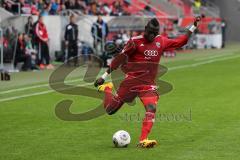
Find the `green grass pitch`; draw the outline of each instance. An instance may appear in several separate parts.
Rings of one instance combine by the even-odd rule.
[[[222,50],[200,50],[185,54],[180,54],[175,58],[162,58],[162,64],[169,68],[168,73],[161,78],[171,83],[174,87],[171,92],[161,97],[157,109],[157,114],[161,115],[156,122],[149,137],[158,140],[159,145],[152,149],[142,149],[136,148],[141,127],[141,123],[136,114],[144,115],[144,108],[138,99],[135,106],[130,106],[126,105],[116,114],[112,116],[105,115],[89,121],[81,122],[62,121],[56,117],[54,110],[57,103],[62,100],[66,99],[70,99],[74,101],[71,111],[74,113],[80,113],[88,110],[102,102],[101,100],[87,97],[66,95],[52,91],[47,84],[50,71],[19,73],[12,74],[12,81],[8,82],[0,82],[0,160],[101,160],[121,160],[125,159],[138,160],[214,160],[238,160],[240,151],[240,98],[240,48],[237,44],[233,44]],[[121,129],[125,130],[130,133],[132,140],[128,148],[114,148],[112,142],[112,137],[113,133]],[[84,72],[84,68],[80,68],[72,73],[68,80],[79,79]],[[71,84],[83,84],[84,82],[76,81]]]

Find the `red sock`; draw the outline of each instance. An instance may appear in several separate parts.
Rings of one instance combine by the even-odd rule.
[[[150,112],[146,112],[145,115],[145,117],[142,124],[142,133],[141,131],[140,141],[145,140],[143,139],[147,139],[148,135],[150,132],[153,125],[154,119],[155,117],[155,113]]]
[[[104,92],[105,92],[104,105],[104,107],[106,111],[109,115],[111,115],[115,113],[121,108],[124,103],[118,96],[114,96],[112,93],[112,89],[107,87]]]
[[[112,89],[108,87],[106,87],[104,91],[105,95],[104,102],[104,108],[106,108],[106,106],[107,106],[111,103],[113,95],[112,94]]]

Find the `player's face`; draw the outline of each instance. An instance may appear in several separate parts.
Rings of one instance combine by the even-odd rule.
[[[147,41],[152,42],[153,42],[156,36],[158,35],[158,31],[154,31],[146,27],[145,29],[144,36],[145,37]]]

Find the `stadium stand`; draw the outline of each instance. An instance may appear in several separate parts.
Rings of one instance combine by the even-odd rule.
[[[15,17],[4,23],[6,33],[4,35],[5,52],[10,53],[5,56],[6,61],[14,62],[11,59],[16,51],[14,51],[15,42],[13,37],[17,38],[19,33],[24,33],[24,26],[28,17],[26,16],[35,16],[35,21],[37,16],[41,15],[50,17],[48,21],[54,21],[59,24],[61,24],[61,28],[55,31],[58,36],[51,37],[53,33],[54,29],[46,23],[51,41],[50,52],[55,52],[60,50],[64,53],[64,47],[58,45],[63,42],[57,42],[57,37],[62,37],[61,32],[67,23],[67,17],[73,14],[76,15],[76,21],[78,22],[79,30],[79,43],[86,45],[95,53],[99,53],[98,48],[94,45],[90,27],[91,28],[95,22],[95,16],[102,15],[107,22],[109,27],[109,33],[105,40],[117,42],[120,46],[128,40],[132,36],[138,35],[142,33],[145,24],[148,19],[154,16],[159,19],[161,26],[161,33],[173,38],[183,31],[183,28],[187,27],[193,20],[196,15],[202,15],[204,18],[199,28],[198,33],[201,34],[209,34],[220,33],[219,28],[221,21],[219,10],[214,4],[208,1],[190,0],[122,0],[111,1],[107,0],[54,0],[48,1],[36,0],[32,1],[28,0],[3,0],[1,3],[0,13],[2,18]],[[7,25],[10,24],[16,25],[18,23],[17,29]],[[101,47],[102,45],[103,47],[106,41],[102,41]],[[200,10],[196,11],[196,6],[198,6]],[[19,14],[23,18],[18,18]],[[96,39],[102,39],[100,36]],[[53,15],[56,17],[51,17]]]

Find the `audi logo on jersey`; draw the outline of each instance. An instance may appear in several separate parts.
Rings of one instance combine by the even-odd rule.
[[[148,56],[153,57],[158,56],[158,51],[156,50],[145,50],[144,53],[145,56]]]

